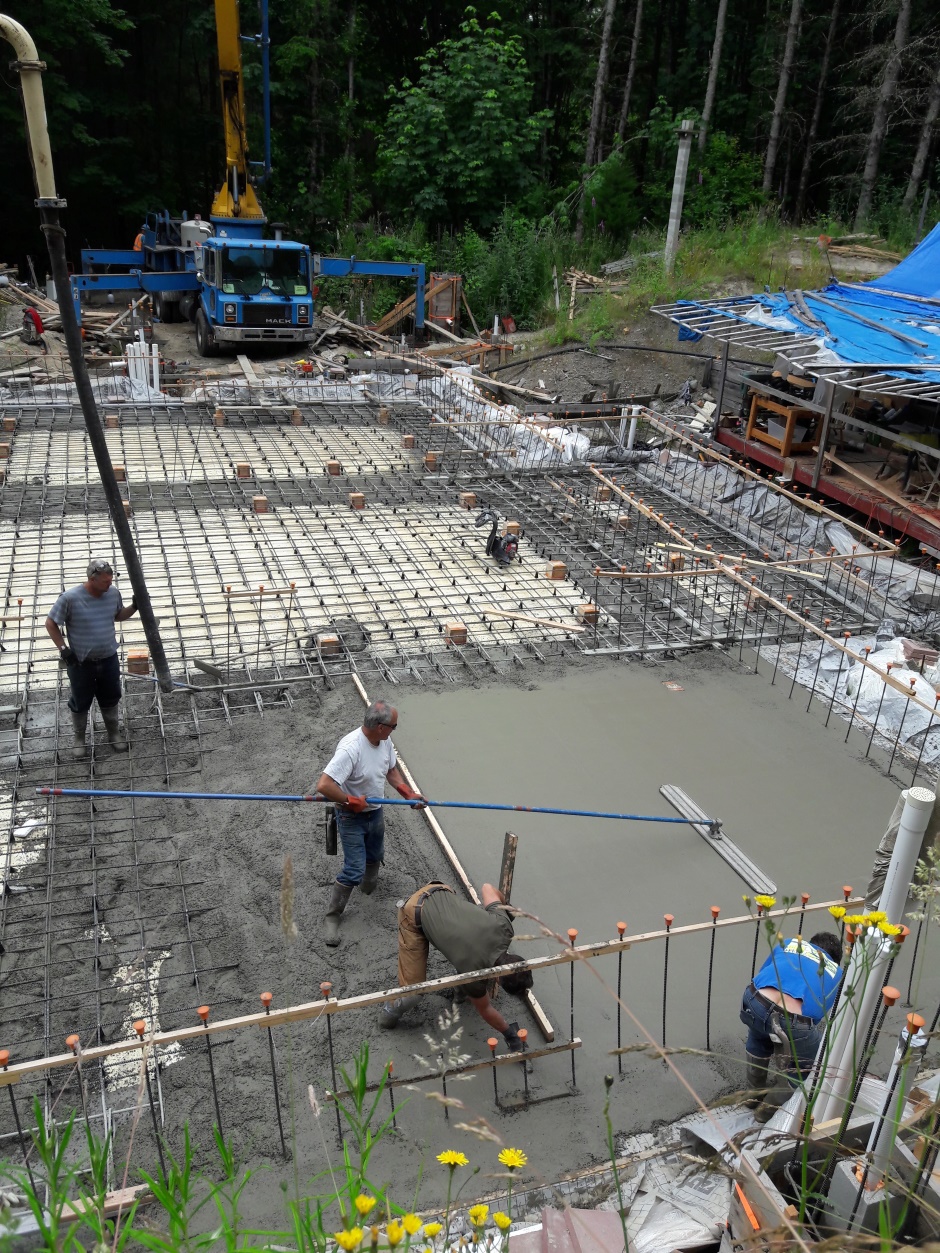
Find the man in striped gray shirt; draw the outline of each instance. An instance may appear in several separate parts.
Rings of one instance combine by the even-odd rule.
[[[93,701],[97,699],[112,751],[127,752],[128,744],[120,729],[118,708],[121,696],[120,672],[114,623],[130,618],[138,608],[134,598],[125,608],[120,592],[113,585],[113,568],[105,558],[93,558],[88,564],[85,583],[62,592],[51,609],[45,623],[48,634],[59,651],[61,661],[67,669],[71,692],[68,703],[72,717],[74,733],[72,756],[78,761],[86,755],[85,741],[88,713]],[[68,643],[61,632],[64,627]]]

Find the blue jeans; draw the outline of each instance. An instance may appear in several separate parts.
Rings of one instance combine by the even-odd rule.
[[[344,812],[338,805],[336,811],[338,834],[343,847],[344,861],[343,867],[337,878],[338,883],[355,887],[362,881],[367,863],[377,863],[382,861],[384,856],[384,815],[381,808],[357,814]]]
[[[68,665],[67,670],[71,691],[68,707],[75,713],[87,712],[96,698],[101,709],[107,709],[117,705],[121,698],[121,683],[118,656],[116,652],[111,657],[98,660],[88,660]]]
[[[775,1034],[783,1041],[778,1054],[777,1069],[786,1073],[789,1080],[794,1084],[807,1075],[814,1062],[824,1030],[824,1022],[812,1022],[802,1016],[787,1014],[782,1007],[772,1005],[762,999],[749,986],[744,992],[740,1014],[741,1021],[748,1027],[746,1051],[753,1056],[769,1060],[774,1053],[775,1043],[770,1034]]]

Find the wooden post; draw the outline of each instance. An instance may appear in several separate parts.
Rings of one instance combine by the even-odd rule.
[[[505,832],[504,844],[498,886],[505,904],[510,903],[518,840],[517,836],[510,832]],[[499,986],[497,980],[492,980],[489,989],[490,1000],[495,1000]]]
[[[575,302],[577,287],[577,279],[574,275],[571,280],[571,291],[568,314],[568,321],[571,322],[574,318]]]

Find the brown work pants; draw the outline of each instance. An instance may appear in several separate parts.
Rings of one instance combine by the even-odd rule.
[[[429,951],[429,943],[415,920],[416,907],[422,904],[429,894],[431,888],[445,887],[449,891],[454,891],[449,886],[431,883],[420,888],[398,909],[398,986],[403,987],[425,982],[427,975],[427,962]]]

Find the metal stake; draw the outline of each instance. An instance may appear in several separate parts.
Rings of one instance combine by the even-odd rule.
[[[573,960],[570,964],[570,1033],[569,1038],[572,1042],[575,1038],[574,1021],[574,972],[576,964]],[[578,933],[577,929],[569,928],[567,932],[570,948],[574,948]],[[571,1051],[571,1059],[572,1087],[576,1086],[575,1050]]]
[[[802,906],[801,911],[798,928],[798,934],[802,937],[806,906],[810,898],[810,893],[803,892],[801,895],[801,902]]]
[[[393,1063],[390,1059],[387,1066],[388,1088],[390,1099],[392,1125],[397,1131],[397,1123],[394,1094],[393,1071]]]
[[[29,1154],[26,1139],[23,1132],[13,1091],[13,1085],[8,1083],[7,1088],[9,1095],[18,1138],[20,1143],[26,1169],[34,1195],[38,1198],[39,1194],[36,1182],[33,1176],[29,1161]],[[9,1050],[0,1050],[0,1068],[5,1071],[9,1062]]]
[[[335,1099],[334,1103],[336,1115],[338,1140],[342,1145],[342,1128],[337,1090],[334,1048],[331,1021],[331,1015],[326,1015],[327,1024],[328,1046],[330,1062],[332,1087]],[[319,986],[325,1000],[329,999],[332,986],[331,981],[323,981]]]
[[[622,1055],[620,1051],[622,1042],[621,1037],[621,1024],[622,1012],[621,999],[623,952],[621,948],[618,952],[617,993],[617,1038],[618,1060],[618,1074],[622,1074]],[[617,927],[618,936],[621,940],[625,933],[627,923],[618,920]]]
[[[272,1031],[268,1026],[267,1031],[276,1114],[283,1155],[286,1159],[287,1153],[279,1097],[275,1056]],[[274,995],[269,992],[262,992],[260,996],[266,1015],[270,1015],[270,1005]]]
[[[836,679],[833,686],[832,696],[824,725],[826,727],[828,726],[838,689],[839,682],[841,677],[841,672],[845,656],[844,652],[840,650],[839,655],[839,667]],[[851,633],[845,630],[844,637],[847,641],[850,637]]]
[[[497,1108],[500,1104],[497,1076],[495,1065],[491,1067],[493,1080],[494,1094],[494,1098]],[[491,1052],[491,1056],[495,1059],[495,1053],[498,1041],[495,1037],[489,1037],[487,1043]]]
[[[213,1062],[211,1041],[207,1033],[206,1040],[206,1046],[217,1124],[220,1134],[222,1134],[222,1126],[216,1081]],[[203,1027],[207,1029],[210,1010],[209,1005],[202,1005],[196,1011],[203,1023]]]
[[[667,999],[668,970],[670,931],[675,916],[665,913],[664,918],[667,933],[665,938],[664,947],[663,1001],[662,1006],[662,1044],[665,1049],[666,1041]]]
[[[844,743],[847,743],[850,734],[853,727],[862,684],[867,668],[862,665],[851,716],[849,720]],[[870,646],[866,646],[863,650],[865,654],[865,660],[867,660],[871,650]]]
[[[865,756],[869,755],[877,728],[883,702],[887,689],[887,679],[890,675],[893,663],[889,662],[886,665],[886,675],[883,681],[883,688],[875,718],[872,723],[872,729]]]
[[[821,664],[824,646],[824,642],[820,640],[820,647],[819,656],[810,693],[809,700],[805,712],[809,712],[815,692],[815,688]],[[827,618],[824,621],[824,628],[827,634],[831,620]]]
[[[907,990],[905,1004],[906,1009],[911,1007],[911,997],[912,987],[918,951],[925,919],[922,916],[919,922],[915,940],[913,953],[911,959],[911,968]]]
[[[528,1034],[527,1029],[524,1028],[519,1030],[518,1034],[522,1044],[523,1059],[521,1065],[523,1073],[524,1091],[524,1101],[527,1106],[529,1102],[528,1069],[528,1064],[524,1056],[526,1051]]]
[[[710,1024],[712,989],[713,969],[716,937],[717,931],[716,926],[721,907],[712,905],[710,909],[713,925],[711,934],[707,991],[706,1014],[706,1050],[710,1052]]]
[[[133,1025],[135,1031],[141,1041],[142,1057],[149,1105],[159,1160],[164,1181],[168,1178],[162,1143],[157,1122],[155,1106],[149,1072],[149,1063],[144,1042],[144,1037],[147,1025],[145,1020],[136,1020]],[[157,1058],[154,1054],[155,1064]]]

